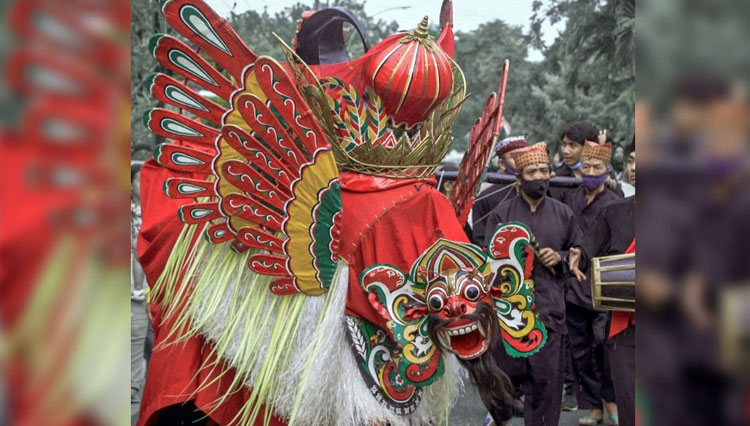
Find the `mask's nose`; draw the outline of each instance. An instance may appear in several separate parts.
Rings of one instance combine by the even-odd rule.
[[[449,316],[453,317],[457,317],[466,314],[467,310],[466,304],[459,298],[453,295],[448,301],[446,305],[446,312]]]

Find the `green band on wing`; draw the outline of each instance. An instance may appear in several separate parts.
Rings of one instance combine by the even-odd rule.
[[[313,230],[313,251],[322,282],[326,289],[330,288],[336,268],[336,263],[332,258],[332,253],[331,244],[333,240],[331,233],[334,223],[334,216],[342,210],[340,185],[337,181],[326,189],[320,202],[318,210],[313,213],[317,216],[314,219],[315,226]]]

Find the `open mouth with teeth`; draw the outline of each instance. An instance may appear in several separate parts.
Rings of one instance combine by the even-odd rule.
[[[460,359],[472,359],[481,356],[488,348],[490,343],[486,336],[487,332],[485,327],[481,322],[463,319],[459,319],[448,323],[439,328],[436,333],[441,347],[445,350],[455,353]]]

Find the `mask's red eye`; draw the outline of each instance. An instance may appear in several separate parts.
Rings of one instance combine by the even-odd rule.
[[[428,301],[430,309],[433,311],[439,311],[442,309],[444,305],[444,301],[443,297],[439,294],[433,294],[435,295],[430,296]]]
[[[470,301],[475,301],[480,297],[481,293],[480,289],[479,288],[476,284],[471,284],[467,286],[466,286],[464,290],[464,294],[466,299]]]

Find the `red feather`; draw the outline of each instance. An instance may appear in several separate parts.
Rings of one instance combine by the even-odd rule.
[[[244,67],[256,60],[257,56],[240,38],[227,22],[201,0],[169,0],[164,3],[162,10],[168,23],[177,31],[193,43],[225,69],[236,79],[240,82]]]

